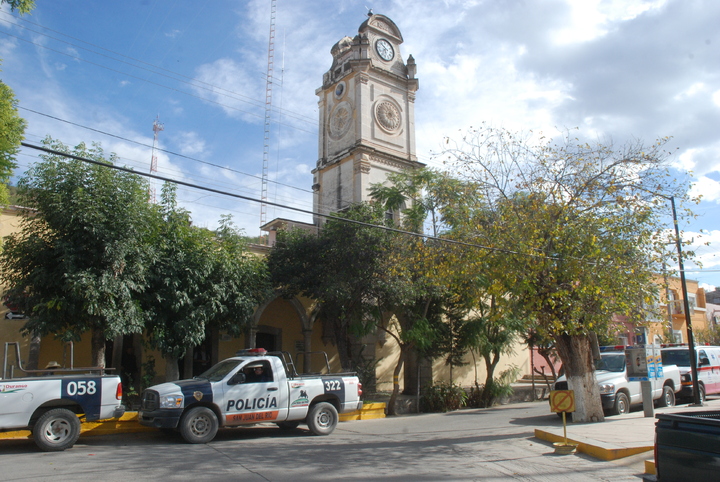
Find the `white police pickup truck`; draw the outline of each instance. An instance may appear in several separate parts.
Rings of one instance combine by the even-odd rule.
[[[264,422],[275,422],[281,429],[294,429],[303,421],[315,435],[330,435],[338,423],[338,414],[362,409],[362,387],[355,373],[342,373],[322,375],[298,375],[288,353],[267,353],[263,348],[239,351],[237,356],[220,362],[199,376],[190,379],[160,384],[144,390],[138,420],[142,425],[167,429],[177,429],[188,443],[208,443],[214,438],[219,427],[231,427]]]
[[[30,430],[37,446],[44,451],[62,451],[73,446],[80,434],[81,426],[79,415],[83,414],[87,421],[117,418],[123,415],[125,408],[121,405],[122,393],[121,380],[119,376],[103,374],[105,369],[99,367],[81,368],[67,367],[59,367],[46,370],[33,370],[23,369],[19,353],[19,345],[14,342],[7,342],[5,348],[2,379],[0,379],[0,431]],[[14,367],[8,364],[8,350],[10,345],[15,345],[18,368],[26,375],[39,375],[14,378]]]

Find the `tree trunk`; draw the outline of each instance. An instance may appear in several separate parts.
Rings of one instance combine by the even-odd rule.
[[[569,389],[574,391],[576,409],[572,417],[573,422],[604,422],[604,416],[599,389],[595,376],[592,359],[591,338],[586,335],[561,335],[555,337],[555,347],[564,365]]]
[[[91,365],[97,367],[106,367],[105,360],[105,336],[104,331],[96,328],[92,330],[91,346],[91,350],[92,358]]]
[[[481,399],[482,399],[485,407],[491,407],[494,403],[495,399],[494,380],[494,371],[499,363],[500,355],[492,354],[492,361],[489,356],[484,356],[486,367],[486,379]]]
[[[179,379],[179,371],[178,358],[174,356],[168,355],[164,355],[165,363],[165,381],[170,382],[175,381]]]
[[[403,366],[406,350],[407,352],[407,347],[403,345],[400,345],[400,353],[399,358],[393,373],[393,390],[389,399],[387,407],[387,415],[397,415],[395,408],[397,398],[400,390],[399,387],[399,376]]]
[[[40,335],[33,334],[30,341],[28,359],[26,368],[32,370],[38,369],[41,339]]]

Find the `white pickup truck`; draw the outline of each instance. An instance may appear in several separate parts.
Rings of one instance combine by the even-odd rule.
[[[642,396],[641,381],[628,381],[625,355],[624,351],[601,352],[601,358],[596,367],[595,376],[599,386],[603,408],[609,415],[617,415],[629,413],[631,405],[643,403]],[[679,369],[676,365],[664,365],[662,377],[652,380],[653,398],[657,406],[675,406],[675,395],[682,388]],[[555,383],[554,390],[568,390],[568,385],[565,377],[561,375]]]
[[[121,381],[119,376],[104,374],[104,368],[96,367],[84,368],[66,367],[54,368],[50,370],[24,370],[20,361],[19,344],[8,342],[5,346],[2,380],[0,378],[0,431],[31,430],[37,446],[44,451],[61,451],[72,447],[80,435],[81,425],[79,415],[83,414],[87,421],[117,418],[123,415],[125,408],[121,405],[122,393]],[[38,375],[14,378],[14,365],[8,365],[8,350],[11,345],[15,345],[15,358],[21,371],[26,375]],[[63,373],[57,376],[54,372]]]
[[[321,375],[298,375],[290,358],[286,353],[268,353],[263,349],[241,350],[236,356],[220,362],[199,376],[190,379],[160,384],[144,390],[138,420],[142,425],[167,429],[177,429],[188,443],[208,443],[214,438],[219,427],[229,427],[266,422],[276,423],[281,429],[294,429],[303,421],[315,435],[330,435],[338,423],[338,414],[362,409],[362,387],[355,373],[344,373]]]

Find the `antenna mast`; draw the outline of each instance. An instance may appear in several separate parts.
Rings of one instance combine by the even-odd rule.
[[[150,172],[151,174],[157,172],[157,157],[155,153],[156,148],[158,140],[158,136],[159,132],[164,130],[164,124],[159,122],[159,114],[158,114],[153,124],[153,130],[154,134],[151,159]],[[150,199],[152,203],[156,203],[156,189],[154,184],[154,180],[151,180],[150,195]]]
[[[268,49],[268,61],[266,81],[266,98],[265,105],[264,138],[263,160],[262,175],[261,202],[261,208],[260,225],[263,226],[267,221],[267,206],[265,202],[267,201],[269,152],[270,128],[271,120],[272,98],[274,55],[275,24],[276,12],[276,0],[271,0],[271,12],[270,27]]]

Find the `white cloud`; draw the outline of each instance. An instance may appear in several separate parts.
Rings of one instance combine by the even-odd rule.
[[[189,132],[181,132],[175,136],[175,141],[180,147],[180,152],[185,155],[192,156],[204,153],[206,149],[206,143],[197,132]]]
[[[694,182],[690,190],[690,195],[694,197],[699,195],[703,196],[703,201],[714,202],[720,202],[720,182],[714,180],[705,176],[700,176],[696,182]]]

